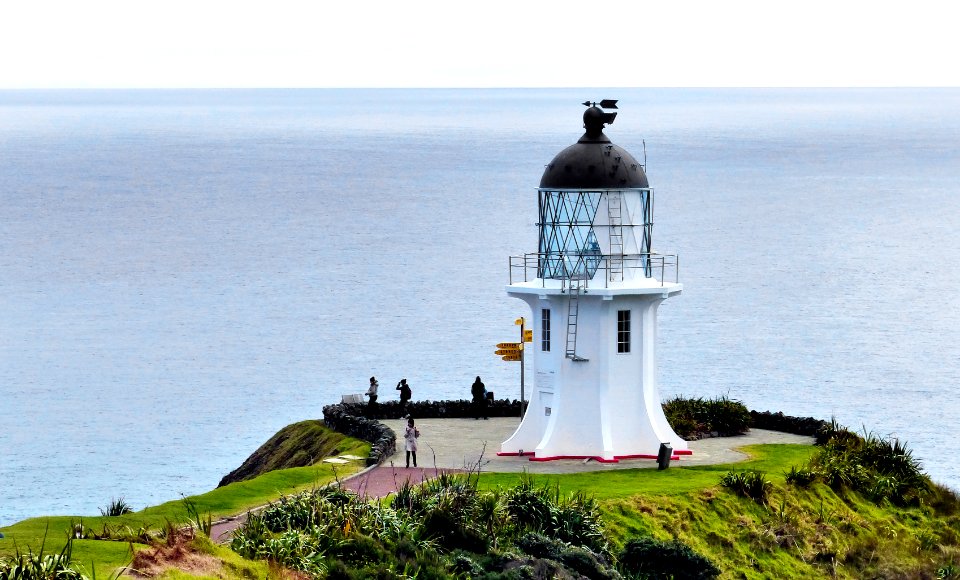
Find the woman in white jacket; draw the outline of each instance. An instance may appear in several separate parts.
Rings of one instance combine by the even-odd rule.
[[[413,466],[417,468],[417,459],[416,455],[417,449],[417,440],[419,436],[419,431],[415,426],[413,417],[409,418],[405,429],[404,436],[406,455],[406,467],[409,468],[410,464],[411,454],[413,459]]]

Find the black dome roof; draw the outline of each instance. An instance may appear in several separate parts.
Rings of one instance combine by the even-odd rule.
[[[596,117],[600,110],[591,106],[584,114],[584,120],[587,130],[577,143],[568,147],[562,151],[547,165],[540,182],[540,189],[600,189],[645,188],[649,187],[647,178],[641,165],[629,152],[610,142],[609,138],[602,132],[602,123],[598,123]]]

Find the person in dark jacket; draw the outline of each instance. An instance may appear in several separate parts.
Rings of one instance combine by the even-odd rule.
[[[471,387],[471,391],[473,402],[475,420],[478,419],[482,415],[485,420],[488,419],[487,412],[487,401],[486,394],[487,392],[484,384],[478,375]]]
[[[396,390],[400,391],[400,415],[402,418],[405,414],[407,402],[412,398],[412,391],[405,378],[404,378],[396,385]]]

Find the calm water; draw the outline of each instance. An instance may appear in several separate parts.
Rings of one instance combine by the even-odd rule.
[[[507,256],[536,249],[536,188],[545,163],[580,136],[580,100],[618,97],[622,112],[607,134],[639,157],[646,141],[650,179],[658,194],[654,249],[679,253],[685,292],[661,307],[660,364],[661,394],[736,397],[752,408],[823,417],[908,440],[935,479],[960,488],[960,425],[957,421],[960,351],[960,90],[621,90],[609,91],[296,91],[0,92],[0,525],[42,514],[90,515],[119,495],[137,508],[208,490],[281,426],[314,417],[344,392],[359,392],[373,373],[386,388],[406,376],[417,398],[465,397],[475,374],[500,395],[519,396],[517,367],[492,356],[493,344],[512,339],[524,304],[505,295]]]

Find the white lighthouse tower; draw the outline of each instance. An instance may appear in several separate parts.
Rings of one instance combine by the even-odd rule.
[[[511,258],[509,295],[522,299],[531,307],[534,337],[523,354],[534,361],[535,379],[528,408],[517,431],[501,445],[500,455],[529,455],[531,460],[590,458],[609,463],[628,458],[656,457],[661,443],[671,444],[675,454],[689,454],[686,442],[673,431],[663,414],[656,378],[657,308],[662,301],[680,292],[677,257],[651,252],[654,198],[642,164],[603,134],[603,128],[615,119],[616,101],[603,101],[598,105],[589,101],[583,117],[585,132],[578,142],[563,150],[547,165],[538,188],[539,212],[539,240],[537,252]]]

